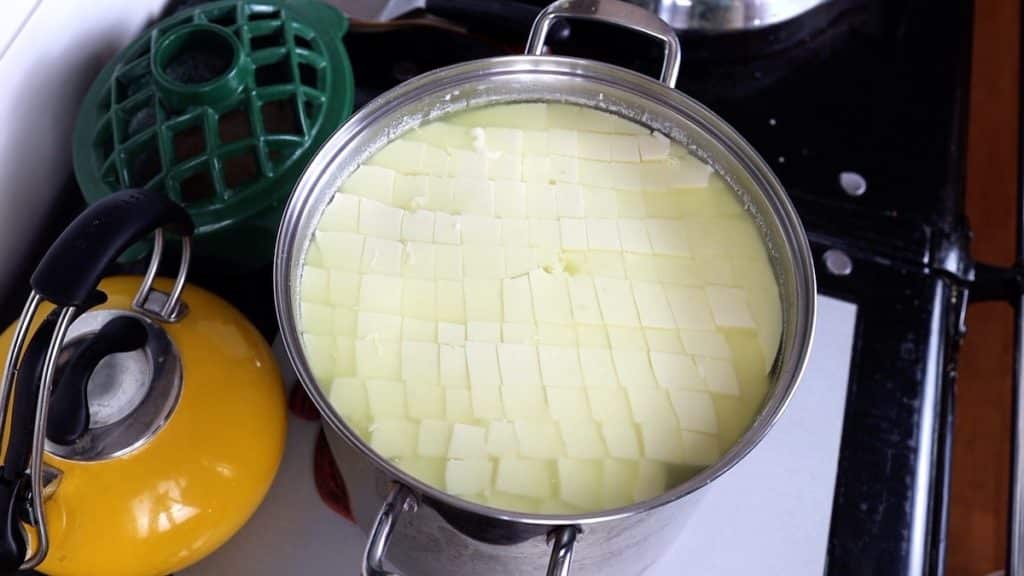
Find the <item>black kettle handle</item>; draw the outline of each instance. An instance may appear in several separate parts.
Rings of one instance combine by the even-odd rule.
[[[37,294],[59,306],[81,306],[98,284],[107,269],[125,249],[157,229],[163,229],[184,237],[193,234],[193,224],[188,212],[161,192],[152,190],[130,189],[115,193],[91,205],[76,218],[52,245],[38,265],[31,278],[32,288]]]

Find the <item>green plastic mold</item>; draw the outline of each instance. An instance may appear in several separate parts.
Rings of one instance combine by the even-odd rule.
[[[116,56],[93,83],[79,111],[74,134],[74,170],[87,202],[92,203],[125,187],[159,188],[188,209],[196,225],[196,256],[246,270],[271,262],[278,223],[285,203],[295,183],[313,153],[352,112],[354,91],[351,66],[342,42],[349,21],[331,6],[310,0],[228,1],[204,4],[157,23]],[[135,247],[125,259],[140,258],[146,247]]]

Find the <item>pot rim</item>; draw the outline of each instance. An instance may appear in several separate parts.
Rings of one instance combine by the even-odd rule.
[[[816,312],[816,283],[810,247],[799,218],[782,185],[760,155],[732,127],[700,103],[685,94],[641,74],[610,64],[568,56],[500,56],[466,62],[425,73],[387,91],[359,110],[324,143],[302,173],[285,208],[276,243],[274,262],[274,297],[283,344],[298,377],[328,425],[390,477],[410,487],[420,497],[496,519],[541,526],[596,523],[627,517],[660,507],[697,491],[735,466],[764,438],[783,412],[797,386],[809,356]],[[352,430],[331,404],[314,377],[305,356],[297,320],[298,269],[310,241],[311,231],[298,238],[299,226],[312,218],[309,203],[330,183],[344,177],[384,144],[377,143],[357,161],[335,165],[335,160],[358,134],[422,97],[442,92],[458,94],[458,88],[503,76],[524,74],[556,75],[574,81],[594,82],[628,93],[644,101],[647,106],[660,108],[684,119],[708,135],[747,172],[755,186],[747,192],[763,199],[769,213],[760,215],[777,224],[781,232],[781,250],[792,259],[793,311],[784,310],[781,349],[772,371],[774,386],[770,388],[754,421],[720,459],[686,481],[657,496],[628,506],[578,514],[556,515],[519,512],[490,507],[452,495],[415,478],[379,455]],[[452,107],[389,132],[386,142],[422,123],[458,111],[491,103],[468,101],[462,108]],[[663,132],[640,117],[623,117]],[[564,95],[554,95],[548,102],[573,102]]]

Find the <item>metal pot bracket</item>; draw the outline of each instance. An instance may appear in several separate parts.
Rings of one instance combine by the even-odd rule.
[[[186,211],[157,191],[126,190],[110,196],[89,207],[63,232],[41,261],[31,279],[32,290],[18,321],[0,380],[0,415],[11,420],[7,442],[0,473],[0,504],[6,517],[0,528],[0,574],[32,569],[42,563],[50,548],[43,503],[61,476],[43,465],[44,445],[62,458],[96,460],[118,456],[146,443],[170,416],[181,390],[181,369],[176,350],[159,323],[180,321],[188,309],[180,299],[188,269],[192,223]],[[86,311],[107,299],[97,288],[105,269],[128,247],[154,231],[156,240],[150,264],[134,300],[135,311]],[[165,294],[152,289],[162,251],[164,228],[182,238],[182,261],[171,293]],[[95,370],[112,370],[115,377],[136,383],[126,389],[88,391],[88,383]],[[56,305],[25,346],[29,329],[44,299]],[[48,427],[52,394],[63,414]],[[99,404],[101,399],[112,400],[96,411],[96,426],[90,426],[90,404]],[[57,391],[53,386],[62,355],[66,358]],[[27,531],[34,527],[34,548],[29,555]],[[143,416],[136,422],[121,424],[129,414]],[[116,360],[111,355],[135,350],[126,359]],[[76,337],[68,348],[63,347],[69,333]],[[62,438],[61,442],[48,442],[48,435]],[[83,322],[72,331],[76,318]]]

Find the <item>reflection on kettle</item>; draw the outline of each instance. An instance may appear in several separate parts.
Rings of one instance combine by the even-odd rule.
[[[182,487],[178,480],[161,481],[155,490],[141,495],[133,501],[132,506],[136,518],[137,534],[139,538],[147,538],[151,532],[166,532],[190,519],[200,513],[200,508],[184,503],[182,496]]]

